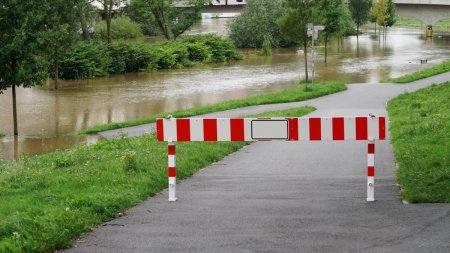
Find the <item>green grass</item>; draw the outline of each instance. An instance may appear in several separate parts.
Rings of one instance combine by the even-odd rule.
[[[326,95],[342,91],[347,89],[345,84],[337,82],[323,82],[315,85],[315,89],[312,91],[305,89],[305,84],[301,84],[294,88],[286,89],[282,91],[253,96],[248,98],[228,101],[201,107],[196,107],[184,110],[168,113],[160,113],[147,118],[109,124],[96,126],[80,130],[75,133],[81,135],[86,134],[93,134],[103,131],[127,127],[145,124],[154,122],[158,118],[163,118],[170,114],[174,117],[187,117],[209,113],[256,105],[281,103],[301,101]]]
[[[84,145],[70,149],[36,156],[24,157],[17,161],[0,161],[0,252],[52,252],[58,249],[69,247],[73,239],[91,230],[103,222],[117,217],[128,208],[137,204],[167,187],[167,144],[156,141],[153,135],[132,138],[122,138],[109,141],[103,140],[96,144],[88,146]],[[202,168],[243,147],[245,143],[241,142],[199,143],[177,143],[177,178],[181,179],[189,177]],[[315,109],[309,107],[264,113],[260,116],[273,117],[280,116],[301,116]]]
[[[399,167],[397,173],[397,178],[402,190],[402,197],[410,203],[450,203],[450,86],[450,82],[440,85],[434,85],[414,93],[402,95],[395,99],[389,102],[388,107],[390,122],[390,128],[395,156]]]
[[[393,27],[400,28],[404,28],[421,29],[425,30],[427,26],[426,24],[419,20],[411,17],[401,16],[397,16],[396,22]],[[445,19],[447,20],[442,20],[435,23],[433,27],[434,34],[436,35],[437,33],[444,32],[450,32],[450,19]]]
[[[383,80],[382,82],[385,83],[408,83],[422,79],[436,75],[444,73],[450,71],[450,60],[447,60],[438,65],[410,74],[395,78],[391,78]]]

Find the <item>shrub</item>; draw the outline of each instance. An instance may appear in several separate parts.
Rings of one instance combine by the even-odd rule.
[[[107,75],[112,60],[110,56],[108,48],[102,43],[89,43],[83,42],[76,45],[63,56],[60,62],[60,77],[64,79],[83,79],[99,77]]]
[[[109,73],[114,74],[118,74],[126,72],[133,72],[153,70],[157,68],[157,63],[159,59],[156,52],[149,45],[141,43],[132,44],[124,42],[120,42],[118,43],[114,43],[109,47],[110,54],[112,58],[112,63],[109,69]]]
[[[121,16],[111,20],[111,34],[113,39],[133,39],[142,37],[143,35],[140,25],[131,21],[129,17],[125,16]],[[106,32],[106,22],[98,22],[94,28],[94,38],[104,40],[106,40],[107,35]]]

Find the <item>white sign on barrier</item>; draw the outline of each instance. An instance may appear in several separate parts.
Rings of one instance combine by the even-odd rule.
[[[288,120],[283,120],[262,119],[258,120],[251,120],[251,135],[252,139],[257,140],[288,140]]]

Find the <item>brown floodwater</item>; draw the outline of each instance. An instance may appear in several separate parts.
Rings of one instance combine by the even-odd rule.
[[[54,91],[48,85],[26,89],[21,88],[17,90],[19,137],[12,137],[12,102],[10,89],[0,95],[0,133],[7,135],[0,139],[0,159],[9,159],[25,154],[35,154],[68,147],[84,142],[93,143],[97,141],[97,136],[72,136],[67,133],[95,125],[146,117],[162,112],[166,112],[264,93],[279,90],[294,85],[296,80],[304,78],[303,55],[297,52],[297,48],[276,49],[270,57],[258,56],[253,50],[242,50],[245,56],[244,60],[223,64],[198,66],[194,68],[159,71],[148,73],[133,73],[90,80],[62,81],[60,90]],[[359,37],[358,43],[356,37],[345,38],[341,47],[336,41],[330,42],[328,64],[323,63],[323,47],[318,47],[319,54],[316,59],[316,72],[318,80],[337,80],[349,83],[376,82],[384,78],[400,76],[441,62],[450,58],[450,37],[436,37],[431,40],[424,38],[421,31],[404,29],[390,29],[386,43],[381,43],[371,30]],[[209,19],[193,29],[193,33],[206,33],[220,26],[219,32],[224,33],[226,20]],[[420,65],[420,59],[428,59],[428,64]]]

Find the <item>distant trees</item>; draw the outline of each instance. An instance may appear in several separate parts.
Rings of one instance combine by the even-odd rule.
[[[360,26],[368,22],[370,18],[370,11],[372,4],[372,0],[349,0],[349,8],[353,19],[356,25],[357,29],[357,38],[359,35],[359,30]]]

